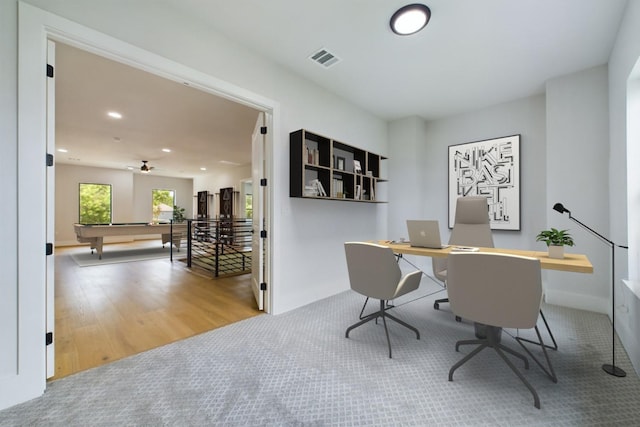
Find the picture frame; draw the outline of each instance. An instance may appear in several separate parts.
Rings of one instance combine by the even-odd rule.
[[[345,170],[345,158],[343,157],[338,157],[340,156],[336,157],[336,169],[341,170]]]
[[[359,160],[355,160],[353,161],[354,167],[354,173],[362,174],[362,168]]]
[[[491,229],[502,230],[520,230],[520,204],[520,134],[453,145],[448,146],[448,228],[453,228],[457,197],[474,196],[487,196]]]

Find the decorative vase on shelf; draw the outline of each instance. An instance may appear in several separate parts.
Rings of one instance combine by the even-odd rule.
[[[564,257],[564,245],[552,245],[548,246],[548,254],[550,258],[559,259],[563,259]]]

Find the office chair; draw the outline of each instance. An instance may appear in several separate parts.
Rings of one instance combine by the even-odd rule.
[[[488,202],[486,197],[476,196],[458,197],[456,205],[454,224],[449,241],[449,245],[457,245],[483,247],[494,247],[493,239],[489,223],[488,206]],[[446,288],[447,280],[447,258],[432,258],[432,266],[435,277],[443,283]],[[439,310],[439,304],[449,302],[448,298],[437,299],[434,303],[434,309]],[[456,314],[456,321],[461,321],[460,316]]]
[[[526,370],[529,366],[528,358],[501,343],[502,328],[534,329],[545,357],[548,369],[518,340],[517,341],[528,354],[553,381],[557,380],[543,341],[537,326],[537,320],[542,298],[542,289],[540,260],[533,258],[502,254],[476,252],[478,253],[454,253],[449,256],[448,269],[448,292],[452,309],[463,317],[482,325],[486,330],[486,337],[472,340],[464,340],[456,342],[456,352],[461,345],[478,344],[475,349],[450,368],[449,381],[453,381],[453,375],[455,371],[485,348],[493,348],[496,352],[532,393],[534,397],[534,406],[540,409],[540,401],[536,391],[511,361],[506,357],[505,352],[522,360]]]
[[[361,320],[348,328],[344,337],[349,338],[350,331],[372,320],[382,318],[389,350],[389,358],[393,357],[386,319],[390,319],[415,332],[418,340],[420,337],[419,330],[388,313],[389,307],[385,307],[385,302],[396,298],[415,290],[419,287],[422,271],[416,270],[403,276],[394,254],[390,248],[371,243],[355,242],[345,242],[345,249],[348,271],[351,289],[369,298],[379,299],[380,303],[379,310],[364,317],[360,316]]]

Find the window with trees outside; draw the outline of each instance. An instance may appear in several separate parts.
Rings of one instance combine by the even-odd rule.
[[[101,184],[79,183],[79,223],[84,224],[108,224],[112,222],[112,189],[110,184]]]
[[[170,222],[173,218],[173,212],[175,204],[175,190],[155,189],[152,192],[152,222]]]

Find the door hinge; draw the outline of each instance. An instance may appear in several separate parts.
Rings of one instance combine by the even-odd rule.
[[[47,332],[46,334],[45,341],[45,345],[47,346],[52,344],[53,342],[53,333],[51,332]]]
[[[46,255],[48,256],[53,254],[53,244],[51,243],[46,243]]]
[[[266,282],[262,282],[260,285],[260,289],[261,291],[265,291],[267,290],[267,286]]]
[[[268,127],[264,126],[260,128],[260,133],[263,135],[267,134],[267,128]]]
[[[267,186],[267,180],[266,178],[262,178],[261,180],[260,178],[260,186],[265,187]]]
[[[54,166],[54,156],[51,154],[47,153],[46,156],[46,165],[47,167],[51,167]]]
[[[54,68],[52,65],[48,64],[47,65],[46,73],[47,77],[52,78],[54,77]]]
[[[261,238],[267,238],[267,231],[265,230],[261,230],[260,235]]]

